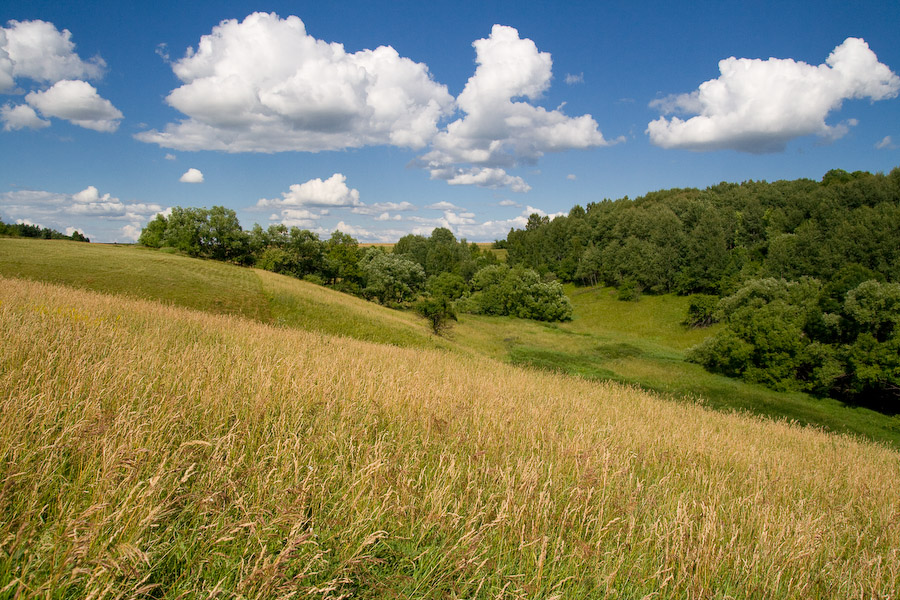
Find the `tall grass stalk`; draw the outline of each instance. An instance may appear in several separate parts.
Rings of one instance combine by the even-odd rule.
[[[900,455],[887,448],[796,426],[667,402],[640,390],[527,370],[438,350],[406,349],[274,327],[234,316],[216,315],[19,280],[0,280],[0,597],[81,598],[133,597],[209,598],[893,598],[900,590]]]

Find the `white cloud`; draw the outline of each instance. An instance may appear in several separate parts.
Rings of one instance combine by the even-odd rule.
[[[815,66],[789,59],[739,59],[732,57],[719,62],[720,77],[703,83],[696,92],[654,100],[651,104],[665,114],[676,112],[697,115],[684,120],[674,115],[669,119],[662,117],[649,123],[646,131],[653,143],[664,148],[681,148],[701,151],[727,149],[756,153],[781,152],[790,139],[815,134],[827,139],[835,139],[845,134],[853,121],[828,126],[825,120],[829,113],[840,108],[843,100],[867,98],[878,100],[895,97],[900,89],[900,78],[879,61],[863,39],[848,38],[829,55],[825,64]]]
[[[139,223],[134,223],[123,226],[121,230],[121,237],[123,241],[136,242],[140,236],[142,229]]]
[[[502,168],[471,167],[467,169],[449,167],[451,168],[431,169],[432,178],[445,179],[449,185],[475,185],[494,189],[508,187],[514,192],[523,193],[530,191],[531,187],[520,177],[510,175]]]
[[[351,212],[357,214],[372,215],[381,213],[385,211],[403,212],[414,211],[418,208],[409,202],[404,201],[399,203],[393,202],[385,202],[368,205],[361,204],[353,207]]]
[[[170,153],[167,153],[164,158],[165,158],[165,160],[173,161],[177,160],[177,158],[174,154]]]
[[[439,201],[441,202],[434,203],[425,207],[425,208],[429,209],[438,210],[454,210],[460,208],[455,205],[449,202],[445,201]]]
[[[52,23],[38,20],[21,22],[12,20],[7,28],[0,28],[0,92],[24,94],[15,84],[23,79],[29,79],[40,84],[53,84],[49,89],[34,89],[24,97],[28,105],[6,106],[0,109],[0,117],[6,131],[27,128],[36,129],[49,126],[50,122],[39,117],[35,109],[45,117],[62,118],[82,127],[98,131],[111,132],[116,130],[123,115],[109,101],[99,96],[96,89],[84,80],[101,78],[106,65],[102,58],[96,56],[87,62],[78,57],[69,30],[58,31]]]
[[[567,180],[573,181],[577,180],[577,176],[574,174],[568,174],[566,177]]]
[[[510,199],[503,199],[505,200],[501,200],[498,204],[499,206],[508,207],[518,207],[521,205],[520,204]]]
[[[366,229],[348,224],[343,221],[341,221],[333,228],[348,235],[354,236],[373,237],[373,233]]]
[[[8,41],[6,30],[0,26],[0,93],[8,93],[14,90],[15,84],[13,73],[13,64],[7,51]]]
[[[172,66],[174,72],[184,84],[168,95],[167,103],[188,117],[178,123],[169,123],[162,132],[154,130],[137,134],[138,140],[184,150],[212,149],[233,152],[317,151],[385,144],[422,149],[436,133],[438,120],[452,107],[452,99],[445,87],[432,80],[426,65],[402,57],[389,45],[348,54],[340,43],[326,43],[307,34],[304,23],[296,16],[282,19],[275,14],[253,13],[242,21],[224,20]]]
[[[432,149],[421,158],[422,164],[430,170],[432,178],[444,179],[453,184],[477,185],[487,187],[510,187],[516,191],[528,191],[529,187],[521,178],[507,174],[505,170],[526,163],[533,163],[546,153],[608,145],[592,116],[568,117],[559,109],[549,110],[528,102],[537,100],[549,87],[552,74],[552,61],[549,53],[539,51],[532,40],[519,38],[518,31],[510,26],[494,25],[490,37],[475,41],[477,69],[457,99],[457,105],[466,115],[452,122],[434,138]]]
[[[310,180],[302,184],[295,184],[291,185],[288,192],[282,192],[282,199],[260,199],[257,203],[257,208],[272,207],[348,207],[361,206],[358,190],[349,188],[346,184],[346,176],[340,173],[336,173],[326,180],[318,178]]]
[[[82,127],[102,132],[113,132],[118,128],[119,122],[123,117],[122,113],[107,100],[99,96],[96,89],[88,82],[77,80],[60,80],[47,90],[31,92],[25,98],[26,102],[46,116],[62,118]]]
[[[195,168],[190,168],[180,177],[179,181],[185,183],[204,183],[204,177],[201,171]]]
[[[896,149],[897,145],[893,143],[892,137],[888,135],[883,138],[882,140],[875,144],[875,148],[880,150],[883,149]]]
[[[49,126],[50,122],[40,118],[34,110],[34,109],[27,105],[12,106],[8,104],[0,108],[0,118],[4,123],[4,131],[18,130],[24,128],[35,129],[39,129]]]
[[[580,83],[584,83],[584,78],[583,73],[576,74],[568,74],[568,72],[565,76],[565,83],[569,85],[579,84]]]
[[[84,62],[77,54],[68,29],[60,31],[51,23],[39,20],[31,21],[21,21],[11,20],[0,36],[0,46],[6,55],[6,59],[0,59],[0,72],[4,71],[12,78],[28,78],[38,82],[53,83],[66,79],[96,79],[101,78],[106,65],[102,58],[96,57]],[[3,83],[9,84],[9,80],[0,75],[0,91],[4,91]]]
[[[403,216],[398,214],[391,216],[389,212],[384,212],[373,218],[376,221],[398,221],[403,220]]]

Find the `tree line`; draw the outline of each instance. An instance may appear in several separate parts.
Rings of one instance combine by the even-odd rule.
[[[626,198],[573,207],[567,215],[551,219],[532,214],[524,230],[514,230],[494,245],[508,249],[508,264],[531,268],[541,274],[551,273],[562,281],[617,287],[620,299],[633,301],[643,293],[674,293],[694,295],[686,324],[699,327],[719,320],[724,324],[717,334],[691,352],[690,358],[711,370],[781,389],[798,389],[895,412],[900,409],[900,167],[887,175],[831,170],[819,181],[801,179],[792,181],[724,183],[704,189],[673,189],[654,192],[633,200]]]
[[[80,232],[75,230],[70,236],[53,229],[24,223],[7,224],[0,220],[0,236],[37,238],[44,239],[61,239],[85,242],[90,242],[90,239],[85,236]]]
[[[508,315],[539,320],[563,320],[571,318],[572,308],[559,283],[540,276],[534,270],[521,266],[511,268],[499,262],[495,253],[456,237],[447,228],[435,228],[429,236],[409,235],[403,237],[389,250],[377,247],[362,248],[352,236],[336,230],[324,241],[315,232],[279,224],[264,228],[256,223],[248,232],[242,228],[234,210],[220,206],[209,208],[175,207],[168,216],[158,215],[142,230],[138,243],[151,248],[167,248],[193,256],[260,268],[300,278],[390,306],[414,307],[430,322],[435,333],[443,331],[459,311],[479,314]]]

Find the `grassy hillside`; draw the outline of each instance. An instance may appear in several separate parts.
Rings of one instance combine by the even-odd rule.
[[[3,597],[145,597],[568,598],[890,598],[900,593],[900,454],[884,448],[817,431],[663,400],[634,388],[515,368],[480,356],[374,344],[281,327],[246,319],[15,279],[0,279],[0,587]]]
[[[670,398],[702,403],[707,407],[725,411],[738,411],[820,427],[828,431],[852,434],[900,447],[900,417],[890,417],[865,408],[850,407],[832,399],[816,398],[800,393],[776,392],[761,386],[710,373],[698,365],[684,362],[685,351],[715,331],[715,327],[704,329],[688,329],[680,324],[687,313],[688,298],[671,295],[642,297],[639,302],[620,302],[611,288],[578,288],[568,285],[566,290],[575,308],[573,320],[569,323],[551,324],[508,318],[462,316],[453,333],[454,341],[483,354],[520,365],[561,372],[596,380],[612,380],[642,387]]]
[[[263,322],[403,346],[436,346],[442,343],[430,336],[426,324],[415,316],[387,309],[369,302],[292,278],[254,269],[242,268],[216,261],[206,261],[139,247],[72,243],[66,241],[0,238],[0,275],[57,283],[108,293],[153,300],[208,312],[240,315]]]
[[[272,273],[127,246],[91,245],[60,241],[0,238],[0,275],[18,276],[163,302],[210,312],[242,315],[262,322],[405,347],[443,348],[547,370],[558,371],[593,379],[610,379],[652,390],[673,398],[699,402],[722,411],[736,410],[813,425],[831,431],[854,434],[900,447],[900,420],[859,408],[851,408],[833,400],[812,398],[804,394],[781,393],[713,374],[683,360],[685,350],[715,330],[690,330],[680,325],[686,313],[688,298],[671,295],[643,297],[639,302],[619,302],[608,288],[566,288],[576,310],[571,323],[549,324],[510,318],[461,315],[448,340],[432,337],[424,321],[410,313],[392,310],[316,285]]]

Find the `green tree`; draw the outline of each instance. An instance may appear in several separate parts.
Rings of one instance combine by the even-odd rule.
[[[440,336],[448,332],[452,324],[451,321],[457,321],[457,316],[452,301],[446,297],[442,296],[433,296],[420,301],[415,305],[416,312],[428,321],[433,333]]]
[[[365,287],[362,291],[366,297],[377,299],[381,303],[385,305],[392,305],[410,301],[414,299],[422,289],[425,281],[424,269],[417,263],[402,256],[386,253],[376,248],[370,248],[364,255],[359,264],[365,280]]]

